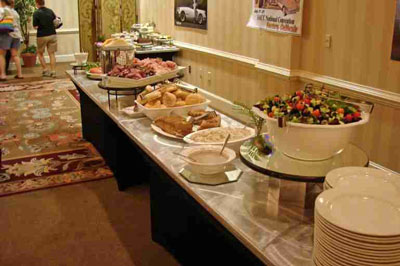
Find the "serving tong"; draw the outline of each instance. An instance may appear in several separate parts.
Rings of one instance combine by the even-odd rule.
[[[193,116],[188,117],[188,121],[189,123],[193,123],[200,120],[209,118],[213,118],[217,116],[217,113],[214,111],[209,111],[202,115],[197,117],[193,117]]]

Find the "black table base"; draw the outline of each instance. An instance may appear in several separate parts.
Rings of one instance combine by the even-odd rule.
[[[80,93],[83,131],[83,137],[96,147],[114,173],[119,189],[123,190],[130,186],[150,181],[151,215],[151,221],[152,239],[167,249],[183,265],[265,265],[203,207],[179,185],[161,168],[136,144],[128,137],[109,116],[77,86]]]

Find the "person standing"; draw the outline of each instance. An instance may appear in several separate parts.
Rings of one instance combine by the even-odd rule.
[[[193,0],[194,17],[195,18],[194,21],[197,22],[198,22],[198,9],[197,11],[198,5],[197,0]]]
[[[55,53],[57,50],[57,39],[56,30],[53,21],[57,18],[53,11],[45,6],[45,0],[36,0],[36,5],[38,9],[34,12],[33,17],[33,25],[36,30],[37,28],[37,47],[38,57],[43,70],[42,75],[45,77],[56,77],[56,60]],[[46,48],[50,59],[50,67],[51,71],[48,70],[44,57],[44,53]]]
[[[11,0],[0,0],[0,21],[8,17],[13,17],[13,28],[11,32],[1,32],[0,35],[0,81],[6,81],[6,61],[5,56],[8,50],[9,50],[13,47],[17,52],[20,44],[20,42],[15,40],[14,36],[18,36],[18,27],[17,22],[12,11],[10,7],[11,3]],[[18,53],[15,59],[17,64],[19,61]],[[21,73],[16,76],[22,77]]]
[[[8,6],[11,10],[12,16],[13,14],[14,27],[14,31],[9,34],[12,38],[12,40],[10,50],[10,54],[11,58],[10,59],[14,61],[17,71],[17,75],[14,77],[17,79],[23,79],[21,63],[19,55],[19,50],[21,43],[23,40],[20,22],[20,17],[18,13],[14,8],[14,0],[7,0]],[[8,69],[6,66],[6,73]],[[6,61],[7,59],[7,54],[6,56]]]

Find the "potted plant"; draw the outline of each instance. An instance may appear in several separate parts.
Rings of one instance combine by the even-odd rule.
[[[27,47],[21,52],[21,56],[24,62],[24,66],[27,67],[32,67],[36,65],[37,53],[37,49],[35,45],[31,45]]]
[[[30,27],[29,26],[31,22],[33,13],[36,9],[36,5],[35,0],[15,0],[15,9],[18,13],[20,17],[20,21],[22,34],[24,41],[25,49],[22,51],[21,56],[24,62],[24,66],[31,67],[36,64],[36,48],[34,45],[30,45],[29,31]]]

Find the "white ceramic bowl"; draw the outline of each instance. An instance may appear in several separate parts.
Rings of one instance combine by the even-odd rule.
[[[254,128],[246,127],[251,133],[250,135],[240,139],[236,140],[229,140],[227,144],[227,148],[228,147],[238,153],[239,153],[241,145],[246,141],[256,136]],[[193,145],[223,145],[224,141],[218,142],[209,143],[201,142],[197,142],[192,140],[191,137],[196,134],[200,132],[209,131],[214,131],[219,129],[217,128],[210,128],[212,129],[208,129],[200,131],[195,132],[185,136],[183,140],[187,143]]]
[[[298,123],[287,122],[287,126],[282,128],[278,127],[278,120],[267,116],[266,114],[257,108],[253,108],[254,112],[266,120],[268,131],[276,148],[288,156],[297,159],[309,161],[319,161],[328,159],[342,151],[350,141],[356,128],[369,122],[369,114],[362,112],[362,120],[354,123],[339,125],[313,125]]]
[[[164,108],[147,108],[136,101],[138,105],[139,111],[141,112],[153,121],[160,117],[166,116],[175,115],[186,117],[189,111],[197,109],[206,109],[211,102],[212,101],[206,100],[206,102],[200,104],[185,106],[180,107]]]
[[[191,160],[184,160],[191,166],[191,170],[194,172],[206,175],[210,175],[220,173],[225,171],[227,165],[231,163],[236,157],[236,153],[232,150],[228,148],[225,148],[222,155],[227,159],[222,162],[215,162],[206,163],[194,162]],[[205,146],[195,146],[184,149],[181,154],[190,158],[192,156],[196,154],[209,152],[214,153],[219,153],[222,147],[223,146],[217,146],[207,145]]]
[[[88,53],[75,53],[74,56],[77,64],[81,65],[86,63],[88,58]]]

